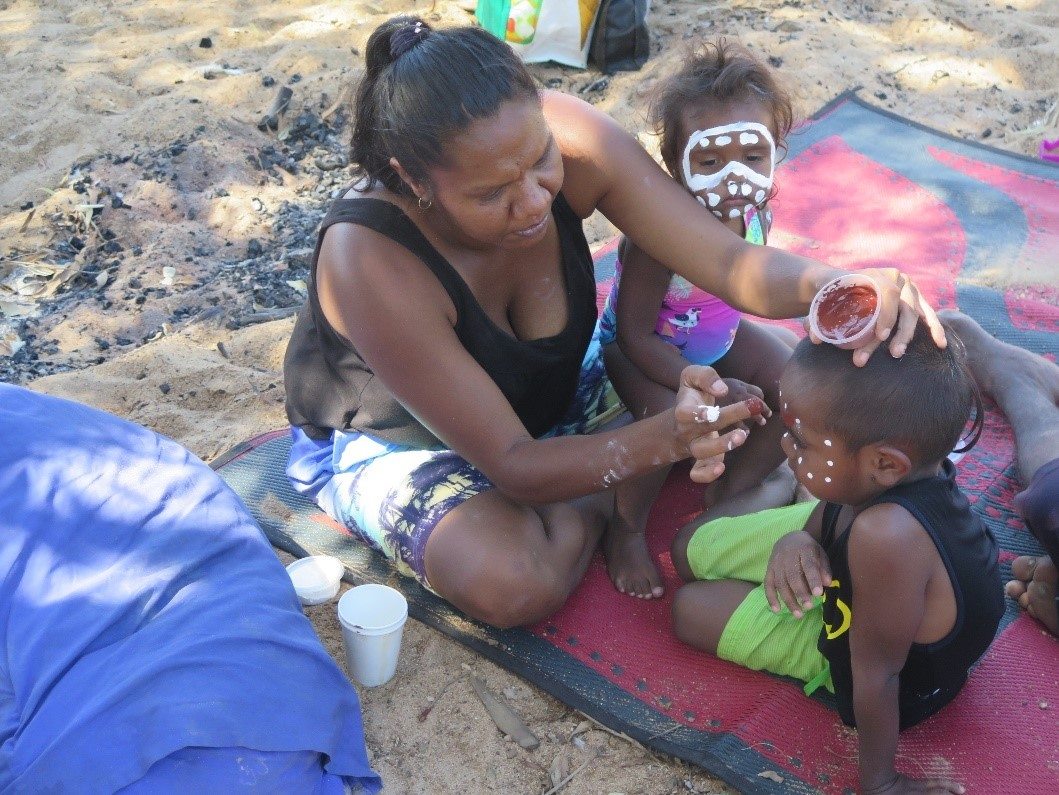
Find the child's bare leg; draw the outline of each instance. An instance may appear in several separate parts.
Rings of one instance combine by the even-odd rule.
[[[740,580],[705,580],[687,583],[678,590],[672,605],[672,613],[674,632],[681,641],[696,648],[716,655],[718,644],[724,629],[734,613],[754,588],[754,584]]]
[[[785,457],[780,446],[783,429],[778,391],[778,381],[792,350],[782,338],[767,327],[744,319],[740,323],[733,347],[715,366],[720,376],[735,378],[760,387],[773,414],[763,426],[752,427],[747,441],[739,448],[725,456],[725,474],[707,489],[707,508],[722,508],[724,503],[739,496],[741,514],[789,504],[796,484],[792,473],[786,467],[777,472]]]
[[[661,576],[648,550],[645,535],[645,529],[650,510],[671,468],[667,466],[640,478],[622,483],[614,489],[614,513],[603,538],[603,546],[610,576],[618,591],[641,598],[657,598],[664,593]],[[624,355],[616,344],[604,346],[604,358],[609,376],[618,394],[632,415],[626,421],[652,416],[668,409],[675,403],[675,393],[648,378]]]

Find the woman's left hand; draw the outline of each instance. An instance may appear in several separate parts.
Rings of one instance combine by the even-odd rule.
[[[855,350],[853,356],[853,363],[858,366],[864,366],[878,346],[889,340],[889,353],[897,359],[903,355],[920,319],[925,323],[938,347],[945,348],[947,344],[945,331],[935,312],[910,277],[895,268],[862,269],[855,272],[872,278],[880,288],[880,310],[874,338]],[[814,337],[813,342],[820,341]]]

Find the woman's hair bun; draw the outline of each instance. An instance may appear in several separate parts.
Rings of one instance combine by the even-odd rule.
[[[428,24],[418,17],[411,16],[403,18],[401,25],[391,32],[390,39],[390,58],[395,61],[414,48],[429,35],[432,29]]]

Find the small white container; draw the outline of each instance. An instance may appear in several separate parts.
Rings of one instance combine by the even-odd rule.
[[[315,605],[324,603],[334,598],[338,592],[344,567],[340,560],[331,556],[309,556],[295,561],[287,566],[287,571],[300,601],[304,605]]]
[[[877,283],[869,277],[859,274],[852,273],[839,276],[825,284],[814,297],[810,307],[808,318],[811,331],[819,339],[842,349],[853,350],[866,344],[873,337],[881,308],[881,297]],[[820,305],[833,294],[850,287],[867,287],[875,293],[876,298],[875,309],[865,325],[852,335],[835,336],[821,329],[819,319]]]
[[[342,630],[348,672],[354,680],[366,687],[380,686],[391,679],[396,671],[402,635],[408,612],[407,600],[398,590],[379,584],[366,584],[348,590],[339,600],[337,610]]]

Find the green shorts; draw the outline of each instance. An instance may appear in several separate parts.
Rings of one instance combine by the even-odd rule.
[[[738,579],[757,585],[737,608],[725,626],[718,644],[717,656],[754,670],[763,670],[808,682],[805,692],[810,693],[821,685],[833,692],[826,659],[816,648],[822,628],[822,597],[814,598],[814,606],[797,620],[785,606],[779,613],[772,613],[762,585],[773,546],[782,536],[803,529],[816,504],[815,500],[737,517],[725,517],[706,523],[696,531],[688,543],[687,552],[689,567],[698,580]]]

